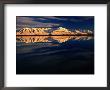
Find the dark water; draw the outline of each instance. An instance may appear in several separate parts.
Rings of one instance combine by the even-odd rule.
[[[89,36],[17,36],[16,39],[16,74],[94,74],[94,41],[93,37]]]

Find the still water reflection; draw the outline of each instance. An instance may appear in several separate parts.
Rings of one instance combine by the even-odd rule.
[[[19,74],[93,74],[94,72],[94,38],[91,36],[16,36],[16,73]]]

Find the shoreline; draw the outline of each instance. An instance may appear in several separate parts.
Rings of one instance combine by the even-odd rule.
[[[93,35],[15,35],[18,36],[95,36]]]

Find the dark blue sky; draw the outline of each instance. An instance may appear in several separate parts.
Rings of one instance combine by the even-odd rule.
[[[21,28],[28,27],[50,27],[55,28],[62,27],[70,29],[87,29],[94,30],[94,16],[17,16],[16,19],[17,26],[17,30],[20,30]]]

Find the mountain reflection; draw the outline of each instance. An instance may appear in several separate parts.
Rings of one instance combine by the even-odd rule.
[[[36,43],[41,42],[46,42],[44,43],[48,42],[46,43],[56,41],[59,43],[62,43],[67,41],[70,40],[89,40],[94,38],[91,36],[16,36],[16,41],[19,42],[30,43],[34,43],[38,42]]]

